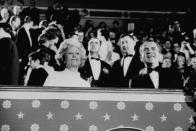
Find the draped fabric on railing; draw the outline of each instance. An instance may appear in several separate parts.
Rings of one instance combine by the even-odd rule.
[[[104,131],[118,127],[133,127],[147,131],[187,131],[193,121],[193,118],[196,114],[188,105],[189,97],[184,95],[182,91],[151,90],[113,90],[109,89],[101,90],[97,89],[93,90],[79,89],[58,89],[54,88],[38,89],[28,88],[30,89],[14,88],[0,88],[0,130],[3,131]]]

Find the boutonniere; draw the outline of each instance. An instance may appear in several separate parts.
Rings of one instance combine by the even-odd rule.
[[[147,74],[147,68],[144,68],[140,70],[139,74],[143,75]]]
[[[105,74],[109,74],[109,70],[108,69],[104,67],[103,70],[103,71]]]

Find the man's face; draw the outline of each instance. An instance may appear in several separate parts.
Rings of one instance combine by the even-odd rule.
[[[177,65],[179,68],[183,68],[185,63],[185,57],[181,56],[178,56],[177,59]]]
[[[102,37],[101,29],[100,29],[98,30],[97,31],[97,37],[100,41],[104,41],[105,39],[103,35]]]
[[[196,69],[196,57],[193,57],[191,60],[191,65],[193,69]]]
[[[84,33],[82,32],[78,32],[78,38],[79,42],[81,42],[82,44],[84,37]]]
[[[120,27],[119,26],[117,23],[113,23],[113,27],[116,28]]]
[[[30,6],[35,6],[36,2],[35,0],[30,0]]]
[[[170,41],[166,41],[165,43],[165,47],[168,49],[172,48],[171,47],[171,42]]]
[[[163,61],[163,65],[161,65],[165,68],[170,68],[172,64],[171,63],[171,59],[167,58],[166,57]]]
[[[32,21],[28,23],[27,22],[27,26],[29,29],[33,27],[33,21]]]
[[[89,42],[88,49],[89,51],[93,52],[97,52],[98,53],[100,49],[100,41],[99,40],[95,38],[91,38]]]
[[[160,55],[158,47],[156,43],[154,42],[145,42],[142,46],[141,51],[140,49],[141,60],[145,63],[153,63],[151,64],[155,63],[158,63],[160,58]]]
[[[8,9],[4,8],[1,10],[1,16],[2,18],[7,20],[8,19],[10,15],[9,14]]]
[[[180,47],[178,43],[174,43],[173,47],[174,45],[174,52],[177,53],[180,51]]]
[[[129,54],[130,54],[134,55],[135,51],[134,49],[135,45],[136,44],[134,40],[128,36],[124,36],[126,37],[121,38],[120,43],[120,45],[123,56]]]
[[[17,29],[20,27],[21,21],[19,18],[16,18],[16,19],[13,23],[14,28]]]
[[[16,4],[13,8],[13,12],[15,15],[19,15],[22,11],[22,7],[17,5]]]

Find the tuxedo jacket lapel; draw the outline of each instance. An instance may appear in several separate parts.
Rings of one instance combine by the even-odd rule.
[[[98,78],[98,80],[102,77],[103,73],[103,67],[104,69],[103,63],[104,62],[100,61],[100,66],[101,64],[100,69],[100,74]]]
[[[28,35],[24,27],[23,26],[22,30],[24,34],[23,36],[24,40],[27,40],[28,42],[28,46],[31,47],[30,40]],[[30,35],[30,37],[31,37],[31,36]]]
[[[90,62],[89,57],[86,62],[88,71],[89,72],[91,76],[93,76],[94,79],[92,68],[90,64]],[[103,67],[103,64],[101,60],[100,63],[100,70],[99,74],[100,72],[98,79],[98,81],[103,73],[103,69],[102,71]]]
[[[159,88],[168,88],[164,86],[166,86],[168,82],[171,84],[170,81],[165,80],[168,78],[166,77],[165,77],[163,72],[159,71]]]
[[[90,64],[89,57],[86,62],[86,68],[87,66],[86,70],[88,71],[89,75],[93,76],[92,68]]]
[[[123,58],[121,58],[120,60],[117,61],[116,62],[115,66],[113,66],[113,70],[112,73],[114,73],[115,72],[115,74],[114,75],[118,75],[118,78],[124,79],[124,73],[123,73]],[[113,76],[113,77],[116,77],[116,76]],[[114,67],[115,67],[115,68]]]
[[[153,83],[151,79],[149,74],[145,74],[147,75],[144,75],[143,79],[144,81],[145,82],[143,83],[145,88],[147,85],[147,88],[155,88]]]
[[[132,59],[129,64],[127,72],[125,76],[125,78],[129,78],[133,76],[131,75],[134,75],[134,70],[136,69],[135,64],[135,56],[133,56]]]
[[[127,72],[125,76],[125,78],[129,77],[132,72],[131,67],[132,69],[132,59],[131,62],[129,64]],[[123,68],[121,69],[123,70]],[[123,72],[124,72],[125,71],[123,71]],[[123,73],[123,75],[124,75],[124,74]]]

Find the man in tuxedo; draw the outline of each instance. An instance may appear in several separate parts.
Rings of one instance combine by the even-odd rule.
[[[88,48],[89,54],[87,59],[83,67],[80,69],[79,70],[81,74],[81,77],[91,82],[91,86],[94,87],[109,87],[111,82],[110,81],[110,77],[111,69],[110,65],[105,62],[101,60],[100,61],[99,53],[101,44],[99,40],[96,38],[91,38],[88,43]]]
[[[140,57],[145,66],[145,68],[140,71],[140,75],[137,76],[130,80],[130,87],[133,88],[148,88],[163,89],[163,88],[167,89],[171,89],[178,88],[178,84],[177,80],[173,74],[162,68],[159,62],[160,62],[161,57],[157,43],[156,43],[152,41],[145,41],[140,47]]]
[[[173,55],[172,53],[173,57],[173,62],[176,62],[177,61],[177,57],[180,55],[184,55],[184,56],[186,55],[182,52],[180,52],[180,50],[181,48],[179,43],[174,43],[173,46]]]
[[[11,38],[11,33],[10,35],[11,29],[11,27],[6,23],[0,23],[0,58],[1,59],[0,66],[0,85],[18,85],[19,71],[19,65],[18,52],[15,44]]]
[[[21,84],[21,80],[23,79],[24,72],[25,74],[25,69],[24,69],[28,62],[28,56],[31,52],[35,51],[34,46],[34,42],[33,44],[31,33],[30,34],[30,29],[31,29],[33,25],[33,22],[31,18],[32,17],[26,16],[24,20],[24,24],[23,25],[18,31],[16,39],[16,45],[18,50],[20,65],[20,76],[19,78],[20,80],[19,84]]]
[[[31,52],[33,52],[33,50],[32,50],[34,45],[33,46],[32,39],[30,32],[30,28],[31,29],[33,25],[33,22],[31,18],[32,17],[26,16],[24,21],[24,25],[18,30],[17,38],[16,39],[16,43],[18,50],[19,54],[19,58],[21,59],[28,56]]]
[[[39,16],[41,11],[36,7],[36,0],[30,0],[29,3],[30,5],[27,7],[22,10],[24,11],[22,11],[24,16],[30,16],[32,19],[34,25],[38,26],[39,24],[40,19]]]
[[[144,68],[143,67],[143,63],[142,63],[139,58],[139,54],[135,50],[136,41],[134,37],[128,34],[124,34],[126,35],[121,36],[120,41],[120,47],[122,55],[123,55],[121,59],[114,62],[113,66],[112,67],[111,77],[112,81],[112,85],[113,87],[122,88],[128,88],[129,86],[129,80],[133,78],[135,76],[139,74],[140,69]]]

